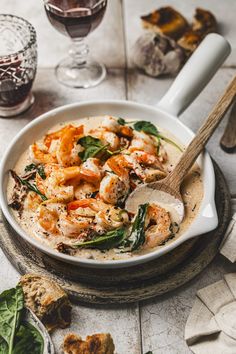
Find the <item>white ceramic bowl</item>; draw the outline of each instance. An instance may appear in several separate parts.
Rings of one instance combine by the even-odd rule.
[[[50,255],[63,261],[82,266],[101,268],[109,268],[126,267],[149,261],[162,255],[170,251],[188,239],[212,230],[217,227],[218,221],[214,200],[215,186],[215,180],[214,171],[211,159],[207,151],[199,157],[198,162],[203,172],[204,197],[201,203],[199,214],[184,234],[175,240],[147,254],[130,258],[123,260],[100,261],[75,257],[60,253],[44,245],[26,233],[19,225],[13,216],[11,210],[8,206],[6,191],[9,174],[9,170],[13,169],[20,156],[28,147],[33,142],[42,136],[55,124],[90,116],[96,116],[108,114],[112,115],[151,121],[161,127],[170,131],[185,145],[189,143],[194,136],[193,132],[176,118],[179,112],[183,111],[201,90],[213,74],[229,53],[229,45],[220,35],[210,35],[198,49],[178,76],[171,88],[156,108],[147,105],[126,101],[115,101],[111,100],[101,101],[95,101],[72,104],[55,109],[42,115],[29,124],[14,138],[4,156],[1,164],[0,173],[0,201],[2,210],[7,220],[18,234],[25,240],[42,251]],[[213,53],[208,62],[204,57],[204,65],[199,65],[195,77],[190,84],[187,78],[190,69],[195,62],[202,64],[201,59],[204,53],[205,47],[209,45],[210,40]],[[205,66],[208,66],[208,76],[206,74]],[[168,109],[171,113],[167,113]]]

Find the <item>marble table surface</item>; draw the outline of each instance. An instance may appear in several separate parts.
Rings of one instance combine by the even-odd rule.
[[[25,113],[17,117],[9,119],[0,119],[0,157],[2,156],[9,143],[18,131],[38,115],[58,106],[74,102],[97,98],[106,99],[127,99],[144,103],[156,104],[174,80],[170,78],[155,79],[146,76],[135,69],[132,62],[132,46],[135,40],[143,31],[140,24],[139,16],[148,12],[158,6],[173,5],[182,12],[190,20],[196,6],[212,10],[215,14],[220,24],[220,31],[230,42],[232,46],[232,53],[211,81],[189,108],[181,115],[180,120],[192,129],[196,131],[226,85],[236,72],[236,23],[235,19],[236,5],[236,0],[226,0],[222,2],[217,0],[190,0],[186,1],[176,0],[161,0],[157,3],[153,0],[110,0],[104,20],[100,26],[88,39],[93,57],[105,63],[108,70],[107,78],[100,86],[87,90],[66,88],[58,83],[54,75],[54,68],[60,58],[65,56],[70,41],[58,33],[50,26],[43,9],[42,1],[29,0],[25,1],[13,0],[1,0],[1,12],[22,16],[30,21],[36,28],[38,39],[39,60],[37,76],[33,88],[36,100],[34,105]],[[101,307],[78,305],[73,307],[73,324],[70,329],[54,332],[53,339],[59,354],[60,344],[65,333],[72,330],[83,336],[89,334],[97,332],[110,332],[114,339],[117,354],[144,354],[150,350],[155,354],[186,354],[190,352],[184,340],[184,329],[197,289],[201,288],[222,278],[222,274],[236,271],[236,265],[232,264],[219,254],[206,270],[186,285],[171,293],[151,300],[117,307]],[[236,161],[235,154],[227,154],[220,149],[219,141],[227,121],[227,116],[219,127],[208,145],[208,149],[223,171],[229,186],[232,198],[236,198]],[[19,279],[19,275],[0,250],[0,291],[14,286]]]

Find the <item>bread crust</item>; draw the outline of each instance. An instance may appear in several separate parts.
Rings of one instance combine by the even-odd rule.
[[[169,6],[160,8],[145,16],[141,16],[142,22],[144,28],[149,29],[155,32],[171,38],[177,41],[178,45],[185,50],[187,55],[192,53],[208,33],[217,32],[217,22],[215,16],[209,11],[205,10],[201,8],[196,8],[194,16],[193,23],[190,25],[186,19],[176,10]]]
[[[196,12],[195,13],[193,22],[192,26],[192,30],[197,33],[202,34],[200,35],[205,36],[209,33],[216,32],[217,30],[217,22],[215,16],[209,11],[205,10],[201,8],[196,8]]]
[[[69,301],[67,293],[56,283],[47,277],[35,274],[26,274],[20,278],[20,282],[19,282],[22,287],[24,294],[24,299],[26,307],[30,308],[35,314],[44,324],[49,331],[51,331],[56,328],[64,328],[70,325],[71,319],[71,305]]]
[[[108,333],[100,333],[91,335],[86,337],[86,340],[82,340],[82,338],[74,333],[70,333],[65,336],[63,346],[64,354],[114,354],[115,347],[111,335]]]
[[[156,10],[149,14],[144,16],[141,16],[143,27],[165,35],[170,37],[176,39],[180,38],[185,31],[190,27],[186,19],[177,11],[173,7],[167,6]]]

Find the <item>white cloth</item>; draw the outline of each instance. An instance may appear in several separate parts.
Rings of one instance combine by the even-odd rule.
[[[236,354],[236,273],[226,274],[223,280],[217,282],[202,289],[197,292],[197,296],[193,307],[188,318],[185,329],[185,340],[192,351],[196,354]]]
[[[233,213],[234,213],[227,229],[226,233],[220,246],[220,253],[223,255],[233,263],[236,262],[236,200],[235,198],[232,202],[232,207]]]

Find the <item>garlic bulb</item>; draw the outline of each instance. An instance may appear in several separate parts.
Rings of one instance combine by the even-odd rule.
[[[148,75],[156,77],[160,75],[167,74],[175,74],[179,71],[185,60],[185,54],[184,50],[177,45],[175,41],[165,36],[150,32],[148,32],[139,37],[134,46],[133,51],[133,60],[136,66],[144,70]]]

